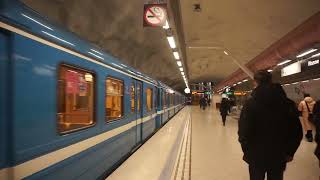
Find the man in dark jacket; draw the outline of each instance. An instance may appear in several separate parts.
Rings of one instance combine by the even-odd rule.
[[[220,114],[222,118],[223,126],[225,126],[226,119],[226,115],[227,117],[229,110],[230,112],[229,103],[229,102],[227,98],[222,98],[221,104],[219,110],[220,110]]]
[[[207,103],[207,101],[205,97],[201,97],[199,104],[200,104],[200,109],[201,109],[205,110]]]
[[[319,160],[320,161],[320,100],[318,101],[317,101],[313,109],[313,118],[314,118],[313,120],[314,124],[316,127],[316,133],[315,140],[317,144],[316,151],[315,149],[315,154]],[[319,166],[320,164],[320,163],[319,161]]]
[[[245,104],[240,115],[238,136],[244,153],[244,159],[249,165],[250,180],[264,180],[265,174],[267,174],[268,180],[282,180],[284,171],[286,166],[286,163],[292,160],[295,153],[300,144],[302,137],[302,128],[299,119],[299,113],[293,101],[287,98],[285,92],[279,84],[273,84],[271,74],[266,71],[259,71],[255,74],[254,78],[257,85],[251,96]]]

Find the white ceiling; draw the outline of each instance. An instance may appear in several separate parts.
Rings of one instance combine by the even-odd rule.
[[[225,49],[241,63],[247,63],[273,43],[278,40],[314,14],[320,10],[320,0],[223,0],[180,0],[182,22],[186,46],[187,62],[190,82],[213,81],[217,82],[225,78],[239,68],[228,56],[223,53]],[[194,12],[192,6],[199,2],[202,8],[201,12]]]

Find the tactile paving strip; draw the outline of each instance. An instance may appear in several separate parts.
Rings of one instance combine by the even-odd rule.
[[[191,180],[191,146],[192,140],[191,142],[192,132],[192,126],[191,115],[190,115],[185,126],[185,129],[182,141],[180,147],[179,153],[174,170],[174,172],[171,178],[171,180]]]

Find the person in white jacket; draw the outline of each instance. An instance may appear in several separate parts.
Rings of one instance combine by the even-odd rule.
[[[302,124],[305,134],[306,132],[305,136],[308,141],[311,142],[313,141],[312,127],[312,123],[309,121],[309,117],[311,113],[312,114],[314,106],[316,102],[310,96],[310,94],[304,94],[304,100],[301,101],[298,107],[298,109],[301,113],[302,115]]]

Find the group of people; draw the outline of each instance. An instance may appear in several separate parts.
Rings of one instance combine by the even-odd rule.
[[[250,180],[264,180],[266,173],[268,180],[282,180],[287,163],[293,160],[294,155],[300,145],[303,135],[302,126],[299,117],[301,114],[303,118],[303,125],[306,130],[306,137],[308,141],[313,141],[312,128],[313,123],[317,128],[316,135],[316,140],[318,144],[315,154],[319,158],[320,151],[319,147],[320,113],[320,101],[314,102],[307,93],[305,99],[299,104],[298,109],[294,102],[287,97],[285,92],[280,84],[272,83],[272,74],[266,71],[258,71],[254,76],[255,83],[256,87],[242,109],[240,117],[238,134],[240,143],[244,154],[243,158],[249,165]]]
[[[211,105],[211,101],[210,98],[208,98],[204,96],[200,98],[200,103],[199,101],[200,109],[206,110],[205,109],[206,107]]]

